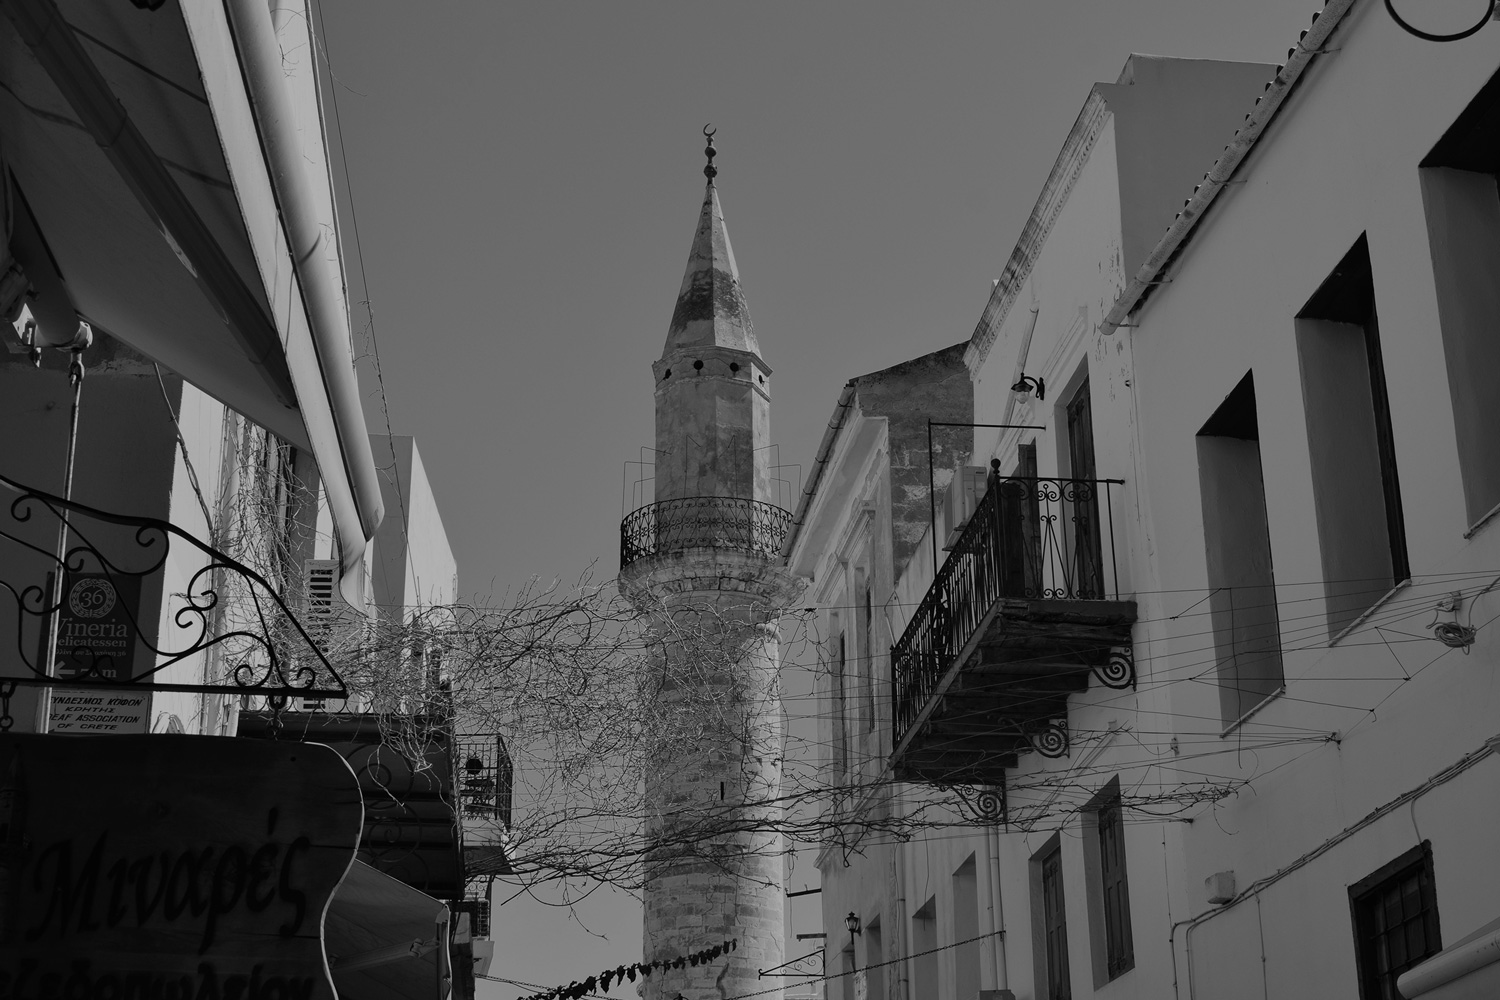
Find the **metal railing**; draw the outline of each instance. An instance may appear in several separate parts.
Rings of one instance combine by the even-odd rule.
[[[1102,601],[1118,597],[1118,575],[1114,550],[1111,487],[1124,481],[1017,477],[1001,478],[992,470],[985,493],[898,642],[892,648],[896,736],[898,744],[932,695],[964,645],[970,640],[997,599]]]
[[[770,557],[778,555],[790,525],[791,513],[773,504],[744,498],[724,497],[690,497],[663,501],[645,506],[631,513],[621,523],[621,568],[646,557],[694,548],[722,548]]]
[[[514,777],[513,764],[503,737],[497,734],[493,736],[460,736],[457,742],[459,799],[462,813],[480,818],[497,820],[508,828],[511,824]]]

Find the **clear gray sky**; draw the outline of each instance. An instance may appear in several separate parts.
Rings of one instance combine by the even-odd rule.
[[[391,429],[416,436],[469,594],[496,594],[531,576],[574,578],[593,561],[604,579],[616,573],[623,483],[640,477],[622,466],[653,440],[651,363],[661,352],[702,198],[702,125],[718,127],[718,186],[760,345],[773,371],[773,432],[783,464],[807,466],[845,380],[968,338],[1092,82],[1114,80],[1130,52],[1281,63],[1318,6],[1315,0],[999,0],[987,3],[397,3],[390,0],[320,0],[367,281],[353,274],[354,296],[370,299]],[[639,910],[629,899],[595,899],[580,912],[592,935],[565,912],[521,899],[496,913],[497,974],[550,987],[640,958]],[[369,365],[363,375],[371,431],[384,432],[386,419]],[[526,991],[493,984],[480,995],[508,1000]],[[367,316],[357,310],[354,325],[368,347]]]

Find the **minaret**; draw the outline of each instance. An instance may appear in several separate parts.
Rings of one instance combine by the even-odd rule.
[[[657,739],[646,778],[645,960],[671,960],[736,940],[736,949],[707,963],[654,973],[638,987],[644,1000],[712,1000],[765,990],[778,982],[757,975],[783,963],[783,887],[779,793],[782,744],[776,616],[800,590],[777,558],[790,515],[772,503],[768,456],[770,372],[759,353],[714,183],[712,132],[705,128],[708,185],[662,357],[655,363],[656,462],[654,503],[630,515],[622,525],[622,587],[654,620],[660,653],[642,682]]]

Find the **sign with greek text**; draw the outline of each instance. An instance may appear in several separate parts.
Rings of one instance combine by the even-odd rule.
[[[78,997],[150,1000],[337,1000],[322,952],[323,917],[329,901],[354,858],[362,827],[361,793],[349,765],[328,746],[188,735],[54,737],[2,734],[0,738],[0,1000]]]

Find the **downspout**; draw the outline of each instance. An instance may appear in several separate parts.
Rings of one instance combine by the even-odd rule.
[[[1278,112],[1303,74],[1353,5],[1356,0],[1328,0],[1322,10],[1314,14],[1310,28],[1303,33],[1272,81],[1268,84],[1240,128],[1175,218],[1167,231],[1129,282],[1100,323],[1100,332],[1107,335],[1124,325],[1130,313],[1139,307],[1168,265]]]
[[[330,238],[331,229],[319,223],[321,203],[308,175],[297,118],[286,82],[282,53],[266,0],[226,0],[226,6],[274,187],[309,323],[320,373],[334,416],[334,430],[346,480],[352,487],[352,495],[344,496],[334,477],[324,476],[339,538],[343,596],[357,607],[363,605],[362,593],[347,593],[358,585],[357,573],[365,546],[383,517],[383,505],[353,365],[349,362],[350,336],[342,270],[337,251]]]
[[[1008,964],[1006,952],[1006,940],[999,856],[999,828],[991,826],[985,829],[987,849],[987,871],[991,881],[991,918],[989,931],[994,937],[991,951],[997,991],[1008,991]]]

